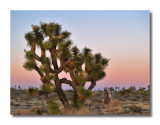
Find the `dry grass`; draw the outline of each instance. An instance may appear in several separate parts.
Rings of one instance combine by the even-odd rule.
[[[11,115],[31,115],[31,112],[28,110],[18,110],[14,112],[11,112]]]
[[[126,101],[125,105],[128,106],[132,106],[132,105],[140,107],[143,109],[148,110],[150,110],[150,104],[146,103],[148,102],[135,101],[137,102],[133,101],[135,102],[131,101]]]
[[[109,112],[114,113],[119,113],[123,112],[123,106],[122,108],[123,102],[124,101],[117,100],[117,99],[109,103]]]
[[[64,109],[64,108],[60,110],[62,115],[95,115],[87,109],[88,108],[74,109]]]

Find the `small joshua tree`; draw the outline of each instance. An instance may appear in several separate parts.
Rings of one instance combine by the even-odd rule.
[[[73,89],[76,95],[78,100],[84,100],[85,98],[85,94],[92,90],[95,86],[97,81],[102,79],[106,76],[105,69],[107,67],[109,60],[105,58],[102,57],[101,53],[93,54],[92,55],[92,50],[86,47],[84,48],[82,52],[81,53],[77,46],[71,46],[72,42],[69,38],[71,34],[70,32],[66,31],[62,31],[61,27],[62,26],[56,23],[52,22],[48,24],[46,23],[40,23],[40,26],[36,25],[32,25],[32,31],[25,34],[25,38],[27,42],[28,46],[32,47],[29,51],[24,50],[25,54],[26,61],[24,64],[24,68],[29,71],[34,70],[40,75],[40,79],[43,83],[42,87],[44,91],[46,86],[53,84],[54,89],[65,108],[67,108],[69,105],[67,98],[62,89],[62,84],[66,84],[70,85]],[[69,74],[71,78],[71,80],[69,80],[65,78],[60,79],[58,75],[62,72],[63,71]],[[91,84],[88,89],[83,88],[85,87],[86,82],[91,82]],[[41,51],[41,55],[39,56],[36,52],[37,47]],[[47,50],[48,51],[50,55],[48,57],[46,54]]]

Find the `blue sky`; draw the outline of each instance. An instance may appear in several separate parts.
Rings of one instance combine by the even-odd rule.
[[[109,77],[99,82],[104,86],[109,86],[111,83],[116,85],[125,86],[132,84],[138,86],[145,85],[149,84],[149,75],[150,71],[149,66],[149,44],[150,40],[149,36],[150,32],[150,11],[11,11],[11,84],[16,84],[16,82],[23,84],[26,83],[22,80],[18,80],[18,76],[13,75],[18,74],[16,69],[20,69],[23,75],[27,76],[31,72],[25,72],[22,66],[24,61],[24,55],[23,51],[26,47],[26,42],[24,38],[25,33],[31,30],[31,25],[34,24],[38,25],[40,21],[41,22],[54,22],[58,23],[62,25],[63,30],[69,30],[72,34],[71,38],[76,45],[81,49],[86,46],[91,48],[94,53],[101,52],[103,56],[111,59],[110,65],[107,70],[108,76]],[[36,75],[36,80],[33,80],[34,84],[39,85],[40,83]],[[123,74],[120,79],[118,76],[119,72]],[[118,67],[123,67],[124,71],[120,72],[122,69]],[[125,77],[125,74],[131,74],[128,76]],[[136,75],[139,71],[141,74]],[[138,68],[142,66],[144,68]],[[30,81],[32,86],[32,79],[31,81]],[[135,71],[136,66],[137,70]],[[130,77],[133,76],[133,78]]]

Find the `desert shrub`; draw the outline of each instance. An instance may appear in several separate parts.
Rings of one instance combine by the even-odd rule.
[[[141,113],[142,112],[142,108],[134,105],[133,105],[129,107],[129,110],[133,113]]]
[[[42,115],[43,113],[42,109],[41,108],[37,108],[35,112],[37,115]]]
[[[48,112],[50,115],[59,115],[60,113],[59,107],[55,100],[52,98],[50,99],[49,99],[47,104]]]
[[[37,96],[39,93],[39,89],[37,88],[29,87],[27,91],[27,94],[31,96]]]

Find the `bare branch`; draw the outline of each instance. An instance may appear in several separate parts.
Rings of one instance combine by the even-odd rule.
[[[72,86],[72,81],[70,80],[65,79],[67,78],[63,78],[59,80],[61,81],[59,82],[67,84],[71,86]]]
[[[92,81],[91,82],[91,83],[88,89],[88,90],[92,90],[96,85],[96,82]]]
[[[36,66],[34,69],[38,72],[42,79],[43,76],[43,73],[41,73],[39,67]]]

